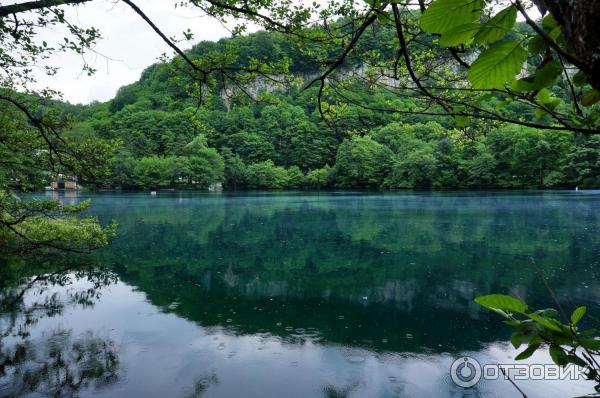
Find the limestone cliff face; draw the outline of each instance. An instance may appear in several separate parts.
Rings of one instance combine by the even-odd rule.
[[[219,94],[228,110],[231,108],[231,99],[237,95],[242,93],[250,96],[256,101],[261,93],[268,92],[286,91],[293,87],[305,87],[319,77],[321,73],[313,73],[311,74],[298,74],[290,76],[280,75],[275,75],[267,77],[262,76],[258,77],[248,84],[244,84],[243,87],[234,84],[230,84],[220,90]],[[373,72],[372,68],[365,64],[350,68],[341,68],[331,75],[338,80],[342,80],[355,77],[389,88],[393,89],[407,86],[417,88],[414,84],[407,73],[401,74],[396,78],[392,69],[380,69]],[[448,64],[441,64],[436,66],[436,70],[449,69],[459,72],[463,68],[459,65],[448,59]],[[478,56],[480,52],[475,51],[464,55],[465,61],[472,63]],[[527,64],[524,62],[520,77],[527,76]],[[468,84],[466,81],[462,84]]]
[[[241,93],[251,96],[254,101],[258,99],[260,94],[267,92],[285,91],[294,86],[299,87],[303,87],[319,75],[317,74],[304,74],[302,75],[287,76],[283,75],[273,75],[268,77],[260,76],[254,79],[251,84],[246,84],[242,87],[232,83],[227,85],[220,90],[219,94],[228,110],[230,110],[232,98]]]

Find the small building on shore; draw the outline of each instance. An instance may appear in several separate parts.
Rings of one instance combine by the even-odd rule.
[[[52,181],[50,186],[45,189],[49,190],[79,190],[80,186],[78,185],[76,177],[66,176],[62,174],[58,174],[57,178],[53,181]]]

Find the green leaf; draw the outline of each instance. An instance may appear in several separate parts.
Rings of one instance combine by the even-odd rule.
[[[516,41],[509,41],[503,43],[494,45],[483,52],[471,66],[468,71],[468,77],[474,88],[484,89],[503,88],[505,84],[514,81],[517,74],[521,71],[523,64],[527,58],[527,51]]]
[[[536,99],[547,108],[550,110],[554,110],[557,106],[561,104],[562,100],[554,96],[547,88],[542,88],[536,96]]]
[[[516,360],[522,360],[530,357],[541,345],[542,344],[530,344],[526,349],[515,357]]]
[[[516,80],[511,87],[514,91],[524,92],[540,90],[552,84],[563,71],[562,66],[558,61],[551,61],[538,70],[533,74],[522,79]],[[548,101],[550,101],[550,97],[548,97]]]
[[[591,329],[587,329],[581,332],[581,335],[586,337],[590,337],[595,335],[596,333],[597,335],[598,330],[594,328],[589,328]]]
[[[530,76],[529,76],[522,79],[519,79],[514,82],[511,86],[511,88],[515,91],[521,92],[525,92],[534,91],[535,89],[535,81],[534,77]]]
[[[545,318],[533,313],[531,314],[527,314],[528,317],[546,328],[554,331],[561,332],[563,331],[560,326],[559,326],[554,322],[550,319]]]
[[[585,367],[586,365],[586,363],[580,358],[575,355],[567,355],[567,357],[566,358],[568,363],[572,363],[576,365],[581,367]]]
[[[586,348],[592,350],[600,350],[600,340],[592,339],[581,339],[581,345]]]
[[[558,61],[554,60],[549,62],[540,69],[535,72],[535,89],[540,89],[548,86],[552,84],[556,79],[563,71],[562,65]]]
[[[593,89],[587,93],[583,96],[581,100],[581,104],[586,107],[591,106],[600,101],[600,92],[594,89]]]
[[[553,318],[557,319],[559,316],[559,314],[557,310],[553,308],[550,308],[542,310],[542,315],[546,317]]]
[[[511,343],[515,349],[518,349],[521,345],[523,341],[524,336],[522,332],[518,331],[512,334],[510,339]]]
[[[503,38],[513,27],[516,21],[517,11],[516,7],[511,5],[497,14],[482,26],[475,36],[474,41],[478,44],[484,45],[493,43]]]
[[[471,118],[467,116],[460,116],[460,115],[454,117],[457,129],[458,128],[471,126]]]
[[[581,87],[585,85],[587,81],[587,77],[586,74],[581,71],[578,71],[573,77],[573,84],[578,87]]]
[[[587,306],[580,306],[573,311],[570,318],[573,325],[577,325],[580,320],[582,319],[585,314],[587,310]]]
[[[539,54],[545,51],[548,46],[546,42],[541,36],[537,35],[535,36],[529,40],[528,45],[528,49],[529,51],[532,55]]]
[[[557,27],[553,29],[552,30],[548,35],[550,38],[556,42],[557,42],[559,37],[562,35],[562,29],[559,27]]]
[[[507,295],[493,294],[492,295],[480,296],[475,298],[475,302],[487,308],[494,310],[501,310],[524,314],[527,309],[527,305],[515,298]]]
[[[551,101],[551,95],[550,91],[546,88],[545,88],[541,90],[540,90],[536,96],[536,98],[539,102],[543,104],[547,103]]]
[[[541,108],[536,108],[534,113],[536,118],[536,119],[540,119],[545,115],[548,113],[543,109]]]
[[[557,21],[555,19],[551,14],[548,14],[547,16],[542,19],[542,26],[545,30],[550,31],[557,27],[558,27]]]
[[[439,40],[439,44],[441,45],[450,47],[457,46],[461,44],[465,44],[466,45],[472,43],[473,37],[480,28],[480,25],[476,23],[470,23],[455,27],[449,30],[444,32]]]
[[[482,9],[482,0],[434,0],[421,16],[420,21],[421,28],[425,31],[431,33],[443,33],[455,27],[473,22],[480,18]]]
[[[559,347],[554,345],[551,345],[549,351],[550,355],[553,361],[556,365],[563,366],[567,364],[568,362],[567,356],[563,350]]]

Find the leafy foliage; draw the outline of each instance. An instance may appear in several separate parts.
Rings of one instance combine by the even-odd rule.
[[[111,224],[103,228],[95,217],[75,217],[89,206],[89,202],[85,201],[75,206],[64,205],[54,200],[43,200],[17,196],[15,191],[37,189],[46,185],[60,173],[80,176],[80,181],[93,184],[110,176],[109,161],[116,143],[112,141],[94,140],[82,137],[60,136],[56,134],[54,128],[67,122],[61,120],[61,114],[54,113],[52,108],[36,108],[41,115],[29,121],[17,110],[8,105],[0,103],[0,108],[3,112],[0,118],[0,155],[3,159],[0,165],[0,244],[5,254],[20,253],[51,249],[85,253],[107,244],[109,239],[115,234],[116,224]],[[9,97],[20,105],[32,99],[22,96]],[[27,105],[32,109],[36,109],[34,105]]]
[[[114,222],[106,227],[101,227],[96,217],[92,216],[80,218],[74,216],[91,205],[89,201],[83,201],[76,205],[61,205],[58,201],[50,200],[39,200],[25,201],[7,191],[0,191],[0,244],[3,248],[3,253],[25,253],[33,251],[51,249],[82,253],[86,253],[107,244],[109,239],[115,235],[116,226]]]
[[[578,326],[588,310],[585,306],[578,307],[571,313],[568,324],[560,320],[558,311],[551,309],[540,310],[534,311],[518,299],[510,296],[495,294],[492,295],[476,297],[475,302],[503,316],[506,323],[516,329],[511,338],[511,342],[516,349],[526,344],[525,349],[514,358],[520,361],[529,357],[542,346],[547,345],[553,362],[560,366],[573,365],[584,368],[588,379],[596,382],[596,391],[600,390],[600,379],[597,358],[600,354],[600,340],[593,338],[596,332],[594,328],[582,330]]]
[[[503,88],[506,84],[510,84],[521,69],[527,57],[527,54],[518,41],[508,41],[489,48],[481,54],[471,66],[468,75],[469,79],[474,87],[480,89],[486,89]]]

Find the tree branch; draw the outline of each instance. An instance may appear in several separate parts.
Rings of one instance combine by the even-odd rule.
[[[5,6],[0,6],[0,18],[3,18],[13,14],[36,10],[46,8],[63,5],[70,4],[74,5],[88,2],[93,0],[41,0],[37,1],[33,1],[22,3],[13,4]]]
[[[520,0],[515,0],[513,4],[516,5],[515,6],[524,17],[527,24],[532,27],[533,30],[540,35],[545,42],[561,56],[567,61],[572,64],[585,71],[586,70],[585,66],[580,60],[573,56],[569,54],[564,50],[541,28],[537,24],[529,15],[522,4]]]
[[[201,74],[201,80],[206,80],[206,72],[193,62],[184,52],[163,33],[143,11],[135,4],[129,0],[121,0],[126,4],[132,8],[158,35],[166,44],[170,47],[194,70]]]
[[[424,94],[431,99],[439,104],[445,110],[449,112],[450,110],[445,103],[441,101],[430,92],[422,86],[420,79],[416,75],[412,67],[411,60],[408,51],[406,40],[404,36],[400,12],[396,4],[392,4],[394,19],[396,30],[400,45],[400,50],[404,56],[406,67],[412,80],[419,89]]]

